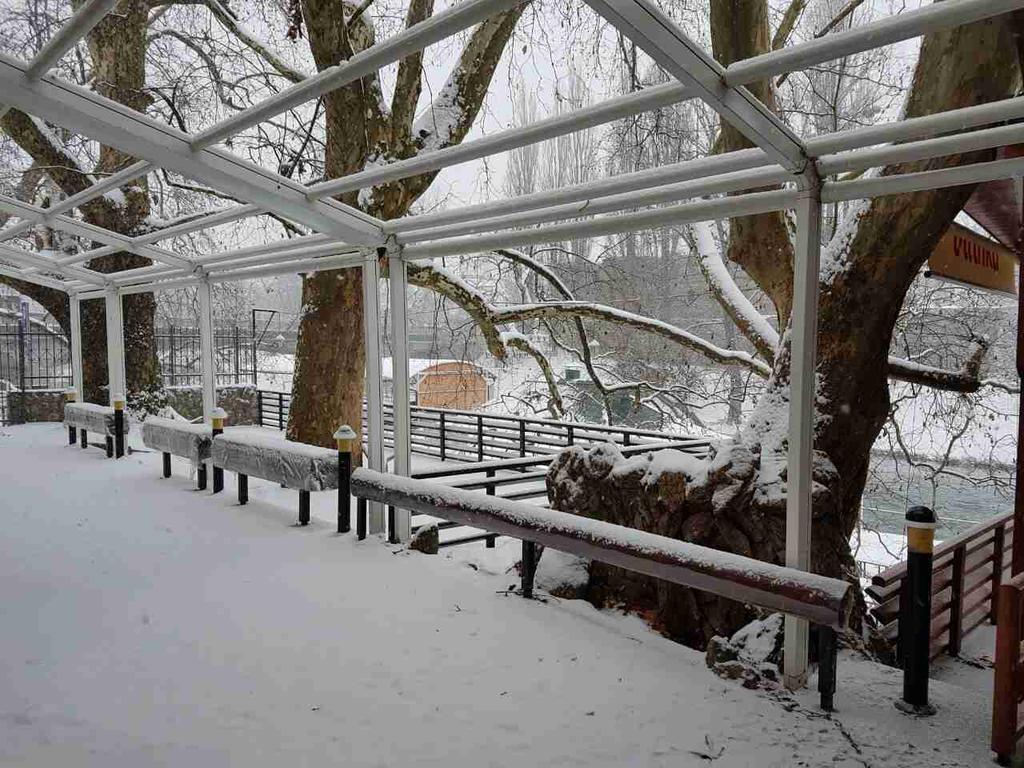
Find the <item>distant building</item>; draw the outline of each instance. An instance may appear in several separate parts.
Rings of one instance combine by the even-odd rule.
[[[462,360],[410,359],[409,364],[411,402],[422,407],[446,408],[465,410],[481,407],[494,397],[494,376],[490,371],[474,363]],[[391,358],[383,358],[382,363],[382,376],[384,383],[384,397],[387,402],[393,402],[394,385],[393,380],[393,364]]]

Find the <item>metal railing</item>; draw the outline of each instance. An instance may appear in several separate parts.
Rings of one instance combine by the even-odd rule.
[[[822,707],[830,711],[835,687],[835,630],[845,628],[853,598],[853,587],[848,582],[812,574],[646,532],[507,499],[499,499],[462,488],[455,488],[424,480],[389,475],[360,468],[351,475],[351,492],[359,501],[359,517],[366,515],[366,501],[374,501],[417,513],[443,518],[493,533],[523,540],[522,591],[525,597],[532,596],[536,544],[740,602],[805,618],[819,625],[822,656],[819,684]]]
[[[591,445],[608,442],[627,447],[672,442],[674,447],[700,455],[706,454],[710,446],[709,440],[627,427],[614,427],[467,411],[411,406],[410,442],[413,453],[453,461],[482,462],[493,459],[550,457],[566,447],[573,445]],[[291,399],[290,393],[258,390],[260,425],[284,429],[287,425]],[[393,405],[385,404],[384,409],[384,444],[393,448],[394,436]]]
[[[943,653],[959,654],[963,638],[987,620],[995,621],[1000,586],[1008,577],[1013,530],[1013,516],[1011,512],[980,524],[936,547],[933,556],[931,632],[931,659]],[[891,567],[874,576],[866,592],[877,604],[868,611],[878,622],[885,639],[900,641],[900,608],[907,575],[906,562]]]
[[[1024,572],[999,587],[998,618],[994,680],[991,747],[1001,765],[1010,765],[1019,742],[1024,733],[1020,716],[1020,706],[1024,698],[1024,659],[1021,652],[1021,643],[1024,638]]]

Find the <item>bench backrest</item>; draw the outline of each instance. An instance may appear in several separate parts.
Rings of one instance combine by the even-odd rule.
[[[75,403],[65,403],[64,416],[64,425],[84,429],[89,432],[107,435],[115,435],[115,425],[114,408],[91,403]],[[128,433],[130,429],[129,418],[124,418],[124,433]]]
[[[338,485],[338,466],[337,451],[281,439],[275,436],[259,434],[253,430],[229,431],[212,439],[212,460],[217,467],[278,483],[295,490],[315,491],[336,489]]]
[[[142,436],[144,444],[149,448],[189,459],[196,465],[210,458],[213,435],[211,426],[203,424],[194,424],[180,420],[149,416],[142,425]]]

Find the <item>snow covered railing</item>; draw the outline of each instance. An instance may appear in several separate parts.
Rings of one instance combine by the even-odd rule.
[[[218,435],[213,438],[211,456],[213,467],[236,472],[238,476],[238,496],[240,505],[248,501],[248,476],[254,476],[299,491],[299,525],[308,525],[310,517],[310,492],[338,489],[341,485],[339,453],[334,450],[283,439],[243,429]]]
[[[175,455],[189,460],[198,471],[198,490],[206,489],[206,479],[204,462],[211,458],[213,436],[211,427],[206,424],[195,424],[179,419],[172,419],[150,416],[144,422],[141,429],[144,446],[161,452],[163,459],[163,478],[171,477],[171,455]]]
[[[88,432],[104,435],[106,451],[109,458],[114,456],[114,440],[117,435],[116,422],[116,416],[114,408],[91,403],[67,402],[64,409],[64,425],[70,429],[78,429],[80,448],[84,449],[88,447]],[[130,426],[126,416],[123,420],[122,436],[130,432]]]
[[[358,469],[351,476],[352,495],[359,499],[359,516],[364,516],[366,501],[376,501],[413,512],[431,515],[495,533],[521,539],[524,543],[523,590],[525,596],[531,595],[534,566],[533,549],[537,544],[758,607],[801,617],[824,627],[822,648],[828,654],[818,678],[824,708],[830,709],[835,677],[835,630],[845,628],[854,598],[853,587],[848,582],[760,561],[639,530],[464,489],[457,489],[434,482]]]

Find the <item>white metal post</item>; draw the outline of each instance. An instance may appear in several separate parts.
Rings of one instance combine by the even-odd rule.
[[[122,309],[120,292],[113,286],[108,286],[105,295],[105,311],[107,342],[108,393],[109,406],[113,407],[116,396],[125,396],[125,374]]]
[[[383,400],[382,383],[379,284],[380,272],[377,252],[372,250],[366,254],[362,268],[364,303],[364,325],[366,364],[367,437],[366,464],[371,470],[384,471],[383,420]],[[368,533],[379,534],[384,532],[384,510],[380,502],[368,502]]]
[[[70,336],[73,387],[77,390],[78,402],[84,402],[84,381],[82,359],[81,308],[81,301],[76,294],[69,294]]]
[[[786,565],[802,570],[810,570],[812,506],[812,471],[814,431],[817,326],[820,254],[820,187],[816,178],[800,194],[796,207],[797,229],[794,271],[794,301],[791,326],[791,344],[787,484]],[[787,615],[785,622],[784,647],[784,683],[791,689],[803,686],[807,678],[809,639],[809,626],[806,620]]]
[[[407,318],[408,296],[407,271],[400,248],[388,248],[392,331],[394,441],[394,473],[407,477],[411,471],[411,423],[409,389],[408,322]],[[396,509],[394,517],[395,528],[392,538],[399,542],[407,542],[411,536],[411,516],[408,510]]]
[[[210,284],[207,279],[203,279],[198,283],[199,321],[201,356],[203,416],[204,423],[210,423],[216,406],[216,380],[214,350],[212,302]]]

